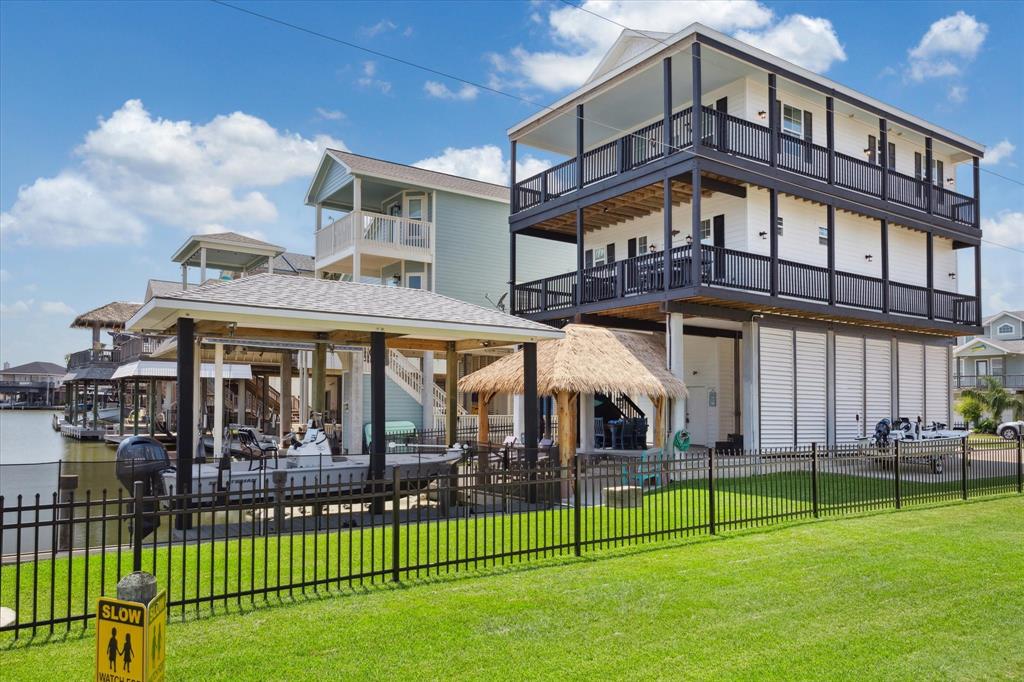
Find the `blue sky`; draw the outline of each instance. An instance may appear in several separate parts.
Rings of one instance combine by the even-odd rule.
[[[501,181],[507,171],[505,129],[537,110],[529,103],[479,90],[211,3],[7,3],[0,7],[0,361],[60,360],[65,353],[88,345],[87,333],[66,328],[73,315],[114,299],[141,300],[146,278],[176,278],[169,255],[192,231],[229,229],[256,234],[294,250],[311,253],[313,219],[302,198],[322,146],[334,143],[365,154]],[[585,6],[634,29],[675,30],[696,19],[754,42],[850,86],[998,149],[982,178],[986,238],[1024,250],[1024,187],[991,174],[1024,180],[1024,60],[1020,55],[1024,3],[732,2],[623,3],[590,1]],[[620,29],[561,2],[238,3],[264,14],[511,92],[534,102],[550,102],[573,87]],[[997,307],[1024,308],[1024,254],[988,245],[983,250],[987,312]]]

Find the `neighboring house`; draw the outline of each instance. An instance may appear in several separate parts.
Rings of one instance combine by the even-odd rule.
[[[317,276],[426,289],[471,303],[507,309],[510,273],[505,255],[510,195],[509,187],[331,149],[325,152],[306,195],[306,204],[315,208],[315,260]],[[409,357],[393,350],[389,358],[388,419],[412,422],[430,428],[441,413],[445,392],[434,382],[422,383],[424,367],[429,375],[444,376],[444,359],[434,362],[431,352]],[[535,277],[573,265],[572,247],[529,238],[520,240],[520,271]],[[466,371],[479,366],[480,357],[465,356]],[[509,412],[509,405],[497,405],[495,412]],[[367,372],[367,364],[358,353],[357,363]],[[433,400],[426,400],[424,391],[433,393]],[[342,214],[328,221],[327,213]],[[368,401],[368,388],[362,393]],[[362,418],[353,411],[355,421]]]
[[[1003,311],[984,319],[983,334],[965,339],[954,351],[955,360],[954,391],[966,388],[985,387],[984,377],[992,377],[1005,387],[1015,393],[1024,393],[1024,310],[1016,311]]]
[[[900,416],[950,422],[951,351],[955,337],[980,331],[980,231],[977,188],[982,145],[697,23],[673,35],[624,31],[584,86],[510,129],[513,187],[510,248],[514,285],[513,312],[554,324],[568,319],[662,333],[670,337],[670,366],[690,385],[689,401],[673,407],[672,429],[688,428],[696,444],[742,443],[749,448],[848,442],[871,432],[880,418]],[[523,269],[522,234],[576,245],[576,269],[538,279]],[[515,178],[515,157],[523,145],[569,158],[530,179]],[[964,249],[973,250],[975,282],[958,281],[957,254]],[[957,185],[957,166],[967,163],[969,184]],[[701,116],[693,116],[693,100],[701,101]]]
[[[33,407],[58,405],[63,403],[64,392],[62,386],[62,380],[67,371],[64,366],[49,362],[36,361],[12,367],[6,362],[0,372],[0,401],[6,406],[26,406]]]

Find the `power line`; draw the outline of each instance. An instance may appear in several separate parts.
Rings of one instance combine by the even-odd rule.
[[[991,174],[1011,182],[1024,186],[1024,181],[1008,176],[999,173],[983,167],[980,167],[980,170]]]

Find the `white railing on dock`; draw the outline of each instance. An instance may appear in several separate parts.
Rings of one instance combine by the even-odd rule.
[[[428,252],[432,249],[433,226],[431,222],[381,214],[365,211],[354,211],[329,223],[316,232],[316,257],[319,262],[329,259],[336,254],[358,244],[389,247],[405,250],[417,250]]]

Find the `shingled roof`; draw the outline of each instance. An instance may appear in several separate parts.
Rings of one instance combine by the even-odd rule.
[[[142,304],[131,302],[121,302],[115,301],[86,312],[76,317],[70,326],[74,328],[91,328],[95,326],[107,329],[123,329],[124,325],[140,308]]]
[[[35,361],[0,370],[0,374],[40,374],[59,375],[63,376],[67,371],[65,366],[50,362],[42,361]]]

